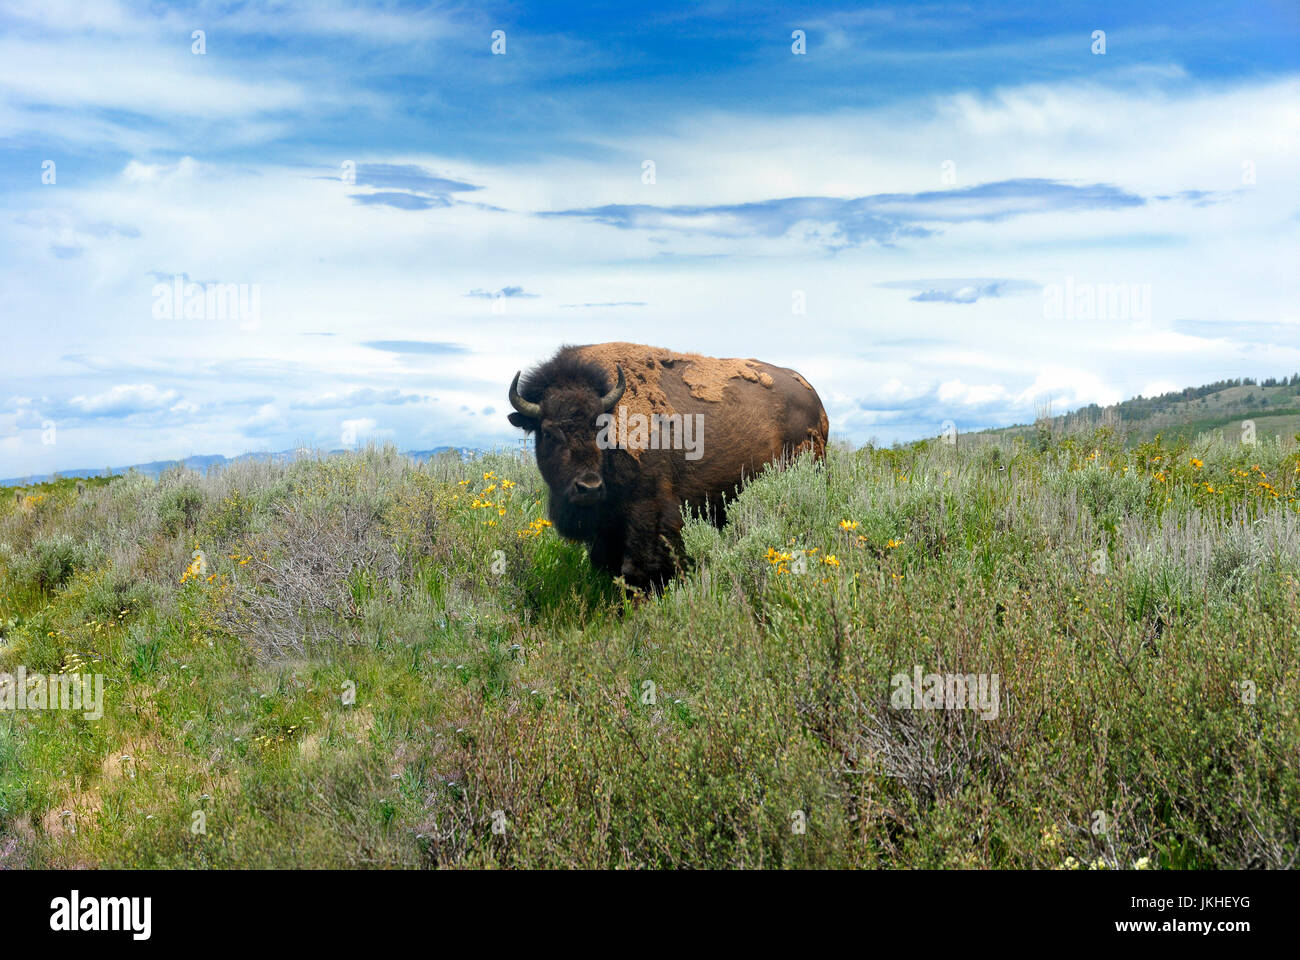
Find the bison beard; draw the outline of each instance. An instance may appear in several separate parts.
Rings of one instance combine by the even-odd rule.
[[[562,347],[554,357],[510,384],[511,424],[535,434],[538,467],[549,489],[549,516],[560,535],[587,544],[592,564],[635,587],[659,589],[677,572],[682,553],[683,506],[704,511],[720,526],[724,521],[726,503],[743,481],[769,463],[807,451],[822,459],[828,434],[828,418],[814,389],[795,371],[754,360],[713,358],[627,343]],[[621,405],[629,415],[697,417],[703,428],[702,456],[689,460],[682,449],[642,449],[625,434],[612,433],[618,447],[596,443],[606,414],[617,414]]]

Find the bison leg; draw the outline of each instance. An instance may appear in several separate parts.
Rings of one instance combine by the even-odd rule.
[[[623,531],[604,531],[589,546],[589,558],[593,567],[607,573],[612,577],[620,574],[625,564],[624,551]]]
[[[660,509],[653,503],[645,503],[645,509],[633,513],[629,520],[625,540],[626,545],[621,573],[628,585],[655,591],[661,590],[677,571],[683,548],[681,533],[683,522],[679,508],[674,501],[669,508]]]

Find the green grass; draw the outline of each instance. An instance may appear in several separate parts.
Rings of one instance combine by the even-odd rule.
[[[1300,845],[1300,530],[1296,444],[1278,439],[1243,448],[1214,437],[1125,449],[1104,431],[968,450],[930,442],[893,450],[843,450],[758,477],[731,508],[727,528],[687,525],[688,572],[660,597],[629,596],[544,525],[544,491],[533,465],[505,455],[466,464],[446,457],[418,466],[389,450],[195,473],[56,484],[0,499],[0,671],[103,673],[105,717],[58,711],[0,712],[0,867],[797,867],[1293,867]],[[965,710],[903,710],[891,705],[891,676],[923,672],[997,675],[1001,694],[996,719]]]
[[[1294,437],[1300,430],[1300,407],[1281,410],[1268,410],[1252,416],[1233,415],[1195,419],[1183,425],[1175,425],[1162,430],[1166,437],[1191,439],[1203,433],[1219,430],[1226,442],[1240,441],[1243,421],[1249,419],[1255,423],[1257,437]]]

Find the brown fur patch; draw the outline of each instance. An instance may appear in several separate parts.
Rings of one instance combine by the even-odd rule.
[[[616,366],[622,367],[625,376],[626,390],[618,406],[625,406],[629,415],[640,414],[648,418],[655,414],[671,416],[675,411],[660,386],[660,380],[665,370],[671,371],[684,356],[668,350],[624,342],[615,342],[579,347],[576,352],[585,360],[596,363],[605,368],[612,384],[616,376]],[[627,443],[626,431],[619,431],[616,418],[613,437],[621,446]],[[639,460],[642,450],[626,449],[629,455]]]
[[[770,388],[773,383],[772,378],[764,372],[754,369],[753,365],[757,361],[733,358],[722,359],[692,355],[681,379],[689,386],[692,397],[711,402],[720,402],[723,398],[723,392],[729,380],[739,378]]]
[[[616,342],[580,347],[576,351],[582,359],[596,363],[605,368],[612,383],[616,375],[616,365],[624,370],[627,387],[621,403],[627,406],[630,412],[667,414],[675,411],[660,387],[660,379],[665,369],[671,369],[680,355],[668,350],[623,342]]]
[[[628,415],[670,415],[676,412],[661,387],[661,379],[666,374],[679,377],[688,387],[692,397],[708,402],[722,402],[723,392],[729,380],[739,378],[771,388],[774,382],[770,375],[753,367],[758,361],[735,358],[714,358],[694,353],[680,353],[666,349],[625,342],[614,342],[579,347],[576,351],[582,358],[604,367],[613,381],[616,375],[616,364],[624,370],[627,389],[619,405],[627,407]],[[615,426],[616,440],[623,444],[627,439]],[[639,460],[641,450],[627,449],[630,455]]]

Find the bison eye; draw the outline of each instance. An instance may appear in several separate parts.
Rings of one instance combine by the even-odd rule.
[[[559,431],[548,427],[542,429],[542,437],[548,442],[558,445],[562,445],[563,441],[563,436]]]

